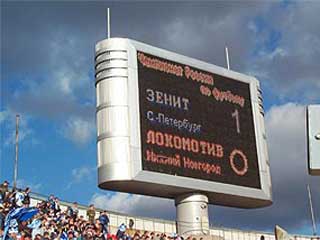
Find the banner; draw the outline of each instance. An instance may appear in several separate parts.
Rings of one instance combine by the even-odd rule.
[[[275,236],[276,240],[291,240],[293,239],[285,230],[280,227],[281,226],[276,225],[275,228]]]

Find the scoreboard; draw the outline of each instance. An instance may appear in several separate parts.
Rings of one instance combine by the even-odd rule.
[[[264,122],[264,116],[261,93],[258,82],[255,78],[224,69],[220,67],[131,40],[115,38],[99,42],[96,46],[96,69],[98,148],[98,166],[99,188],[163,197],[173,198],[186,193],[199,192],[208,196],[210,203],[249,208],[271,205],[271,185]]]
[[[141,133],[142,156],[143,169],[167,174],[232,184],[256,188],[260,188],[260,184],[258,162],[249,84],[241,82],[186,65],[171,61],[138,51],[138,74]]]

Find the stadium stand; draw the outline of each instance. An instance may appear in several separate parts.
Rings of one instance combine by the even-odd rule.
[[[57,204],[60,212],[52,215],[53,210],[50,208],[55,208],[54,202],[56,198],[52,195],[46,196],[34,193],[29,193],[30,199],[29,204],[22,203],[21,206],[15,206],[15,209],[27,209],[30,211],[24,213],[23,217],[30,216],[26,221],[30,225],[22,224],[17,217],[18,223],[15,230],[14,222],[7,221],[9,216],[13,212],[3,211],[7,207],[4,203],[3,194],[0,200],[0,222],[2,221],[0,228],[0,239],[4,240],[3,237],[7,223],[8,226],[7,239],[17,239],[22,240],[35,239],[39,240],[56,239],[98,239],[113,240],[117,239],[128,240],[170,240],[168,239],[180,240],[184,239],[191,240],[216,240],[220,239],[231,240],[255,240],[260,239],[263,235],[265,240],[275,240],[274,234],[266,232],[245,231],[219,227],[210,227],[210,236],[178,236],[176,233],[176,223],[173,221],[169,221],[161,219],[132,216],[106,210],[64,201],[58,201]],[[33,232],[32,224],[36,225],[35,219],[40,219],[44,228],[38,235]],[[291,239],[298,240],[319,240],[320,238],[316,237],[297,235],[293,235]],[[104,224],[100,216],[103,212],[107,214],[108,223]],[[67,220],[61,227],[61,223],[62,212],[67,216]],[[17,201],[19,205],[19,194],[16,193],[14,198],[10,201]],[[90,235],[90,228],[97,230]],[[57,228],[54,234],[52,229],[53,225]],[[41,211],[32,214],[34,209]],[[25,231],[27,225],[31,230]],[[20,234],[23,230],[28,234]],[[49,221],[43,221],[44,218],[51,220]],[[17,191],[21,194],[25,191]],[[104,231],[104,225],[108,227]],[[3,191],[1,184],[0,191]],[[101,219],[100,223],[97,219]],[[52,221],[55,221],[54,225]]]

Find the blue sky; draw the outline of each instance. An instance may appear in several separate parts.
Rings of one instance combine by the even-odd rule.
[[[31,186],[34,191],[44,194],[53,193],[65,200],[86,204],[92,202],[101,207],[133,214],[170,219],[175,219],[173,201],[155,198],[104,192],[97,188],[95,124],[94,44],[106,37],[106,24],[105,9],[110,6],[112,17],[112,37],[127,37],[225,67],[224,46],[229,46],[232,70],[254,75],[261,81],[263,91],[273,185],[274,203],[271,207],[253,210],[244,210],[214,206],[209,207],[212,224],[245,229],[270,230],[278,223],[293,233],[311,234],[311,225],[305,185],[310,182],[312,188],[318,229],[320,230],[320,200],[319,177],[309,177],[306,168],[306,155],[304,109],[306,104],[319,103],[320,83],[319,79],[320,37],[318,16],[320,5],[317,1],[299,2],[286,1],[282,2],[182,2],[171,3],[165,2],[62,2],[33,2],[1,1],[1,92],[0,113],[1,135],[0,181],[7,179],[12,182],[13,174],[15,114],[19,113],[21,117],[19,155],[19,183],[20,187]],[[155,204],[160,207],[161,211],[154,209]]]

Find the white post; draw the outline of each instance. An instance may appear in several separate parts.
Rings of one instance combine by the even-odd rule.
[[[210,231],[209,230],[209,226],[208,203],[208,199],[205,195],[198,193],[190,193],[192,194],[187,194],[179,196],[175,198],[176,212],[176,221],[177,233],[184,236],[197,235],[209,235]]]
[[[309,199],[310,207],[312,221],[313,229],[313,235],[316,235],[317,233],[315,221],[313,209],[311,196],[311,192],[309,184],[308,183],[307,187]]]
[[[227,65],[227,69],[230,70],[229,56],[228,52],[228,48],[226,46],[225,49],[225,53]]]
[[[110,31],[111,31],[110,28],[110,8],[107,8],[107,38],[109,39],[111,34]]]
[[[19,117],[20,117],[17,113],[16,118],[16,139],[15,154],[14,171],[14,177],[13,188],[16,189],[17,183],[18,167],[18,139],[19,131],[18,133],[19,129],[18,130],[19,126]]]

